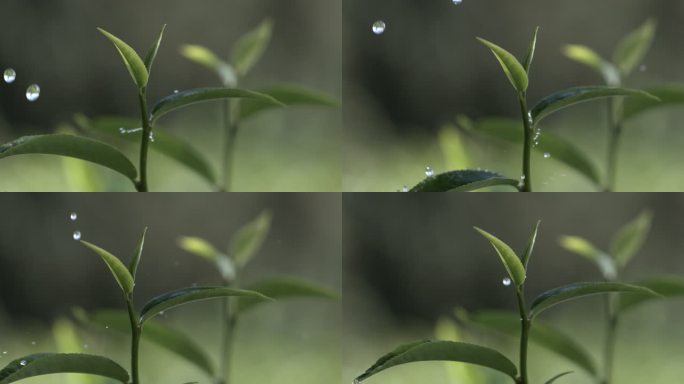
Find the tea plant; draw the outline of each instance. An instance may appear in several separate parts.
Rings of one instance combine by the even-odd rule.
[[[541,134],[540,121],[558,111],[570,106],[580,103],[598,99],[626,96],[640,96],[658,99],[643,91],[625,88],[608,86],[591,86],[572,88],[554,93],[545,97],[530,109],[528,105],[527,92],[529,85],[529,76],[535,53],[539,28],[536,28],[523,63],[505,49],[485,39],[477,38],[481,43],[491,50],[517,94],[517,98],[521,113],[523,150],[522,155],[522,175],[519,180],[505,177],[497,173],[484,170],[472,170],[452,171],[436,175],[429,167],[426,172],[427,178],[410,190],[414,192],[469,191],[497,185],[505,185],[512,186],[523,192],[532,192],[532,173],[531,154],[536,145],[540,144]]]
[[[652,216],[651,212],[645,211],[632,221],[623,226],[614,237],[608,252],[601,250],[584,238],[575,236],[563,236],[560,240],[560,244],[569,251],[591,261],[597,266],[605,281],[610,282],[618,281],[624,269],[641,248],[646,239],[651,226]],[[613,380],[613,369],[615,357],[615,348],[617,336],[617,330],[620,318],[626,311],[657,297],[646,295],[633,295],[618,297],[610,295],[605,297],[606,331],[603,348],[602,377],[596,377],[598,383],[611,384]],[[664,297],[679,296],[684,295],[684,279],[673,277],[657,277],[637,282],[639,286],[647,287]]]
[[[114,46],[121,57],[136,87],[141,116],[139,120],[114,117],[89,119],[82,115],[75,115],[75,122],[87,133],[121,137],[139,141],[138,168],[123,153],[113,146],[97,139],[73,135],[73,132],[31,136],[25,136],[0,146],[0,159],[17,155],[36,154],[58,155],[88,161],[111,169],[123,175],[130,180],[139,192],[148,192],[148,153],[151,148],[184,165],[215,186],[217,182],[213,171],[203,155],[182,139],[155,129],[160,118],[171,112],[198,103],[220,100],[245,100],[240,109],[234,113],[227,145],[226,157],[231,158],[234,145],[234,137],[237,133],[237,119],[250,117],[264,111],[290,104],[309,104],[333,106],[337,103],[326,96],[298,88],[285,87],[267,90],[284,101],[279,100],[269,94],[236,88],[237,81],[225,81],[222,87],[200,88],[174,92],[148,108],[147,91],[152,69],[164,35],[165,25],[143,60],[133,48],[117,37],[102,29],[98,29]],[[248,35],[242,39],[235,52],[236,72],[243,76],[259,58],[270,36],[270,26],[267,35],[263,32]],[[230,186],[228,168],[226,167],[225,185],[227,190]],[[226,64],[221,70],[224,75],[232,67]]]
[[[264,212],[255,219],[237,231],[230,240],[227,252],[222,252],[205,240],[197,237],[183,237],[179,239],[179,246],[188,252],[197,256],[213,264],[219,273],[224,287],[239,287],[243,269],[257,253],[266,238],[270,228],[271,216],[269,212]],[[222,301],[221,312],[222,327],[220,331],[220,368],[216,384],[230,384],[231,363],[233,352],[234,337],[239,317],[262,302],[244,298],[238,301],[231,299]],[[327,289],[306,281],[292,278],[272,278],[259,281],[248,286],[248,290],[258,292],[278,300],[287,298],[306,297],[328,299],[337,299],[337,294]]]
[[[273,23],[270,19],[266,19],[253,30],[240,38],[233,47],[230,60],[226,61],[206,47],[199,45],[183,45],[180,49],[180,53],[189,60],[203,66],[216,74],[224,87],[236,87],[244,80],[246,76],[261,59],[271,40],[273,28]],[[231,191],[236,143],[241,124],[245,121],[261,113],[272,109],[273,105],[257,101],[245,102],[236,99],[225,101],[222,107],[223,142],[222,147],[222,190]],[[260,93],[271,96],[287,106],[300,105],[306,105],[326,107],[337,107],[338,103],[329,96],[299,86],[287,85],[277,85],[260,90]]]
[[[36,376],[57,373],[83,373],[108,377],[123,383],[139,384],[139,346],[148,322],[166,310],[190,303],[216,298],[235,297],[243,297],[258,300],[271,300],[259,292],[222,287],[189,287],[165,293],[150,300],[137,313],[134,302],[134,291],[138,266],[142,255],[146,232],[145,228],[128,267],[118,258],[107,251],[84,240],[79,240],[83,245],[101,257],[111,272],[121,290],[126,305],[131,337],[130,361],[130,373],[113,361],[105,357],[83,354],[70,354],[48,353],[35,354],[16,359],[0,371],[0,383],[5,384]],[[179,338],[169,338],[169,343],[175,343]],[[178,349],[184,346],[177,344]]]
[[[562,50],[568,58],[591,68],[600,74],[607,85],[619,87],[630,77],[636,69],[645,70],[645,64],[642,64],[653,42],[656,32],[656,22],[650,18],[637,29],[623,38],[614,51],[612,62],[604,58],[589,47],[582,45],[568,45]],[[672,85],[668,85],[645,89],[651,94],[658,97],[660,101],[639,97],[631,98],[626,101],[611,98],[608,102],[608,143],[605,169],[606,173],[603,186],[606,191],[611,191],[615,189],[616,180],[618,169],[618,156],[620,143],[625,123],[631,119],[657,107],[684,103],[684,87]]]
[[[638,293],[648,295],[656,295],[653,291],[644,287],[616,282],[585,282],[566,285],[549,290],[538,296],[528,308],[526,304],[525,285],[527,274],[527,267],[533,252],[539,226],[538,221],[524,251],[519,257],[511,247],[496,237],[485,231],[476,227],[477,231],[488,240],[495,250],[508,274],[503,283],[514,288],[519,315],[515,317],[519,336],[519,361],[518,366],[501,353],[488,347],[456,341],[441,341],[425,340],[401,346],[382,357],[368,369],[353,381],[357,384],[389,368],[409,363],[425,361],[444,361],[461,362],[490,368],[506,375],[516,384],[530,384],[527,355],[529,341],[534,337],[533,329],[537,327],[533,323],[542,312],[563,302],[598,294],[623,293]],[[546,383],[551,383],[569,372],[565,372],[551,378]]]

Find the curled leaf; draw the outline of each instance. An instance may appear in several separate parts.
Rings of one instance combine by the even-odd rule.
[[[136,51],[123,41],[117,37],[101,28],[97,29],[112,42],[122,58],[128,70],[137,86],[141,89],[146,87],[149,79],[149,73],[145,64]]]
[[[529,82],[527,73],[525,69],[515,57],[511,53],[499,46],[491,42],[481,38],[477,38],[480,42],[489,48],[499,62],[504,72],[517,92],[522,93],[526,92]]]

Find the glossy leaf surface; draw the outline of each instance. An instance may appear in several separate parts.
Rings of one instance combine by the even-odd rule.
[[[521,93],[526,92],[528,85],[528,77],[525,69],[515,57],[511,53],[499,46],[491,42],[481,38],[478,38],[479,41],[490,49],[500,64],[504,72],[517,92]]]
[[[476,230],[489,241],[498,255],[509,275],[518,288],[524,284],[526,277],[526,272],[521,260],[509,245],[504,242],[493,235],[479,228],[475,227]]]
[[[95,375],[110,378],[123,383],[128,382],[129,376],[126,370],[112,360],[104,357],[85,354],[70,354],[42,353],[25,356],[15,360],[10,363],[0,371],[0,384],[8,384],[21,380],[38,376],[61,373],[78,373]]]
[[[119,53],[124,62],[136,85],[141,89],[146,87],[149,79],[149,73],[145,64],[135,50],[122,40],[101,28],[97,29],[108,39],[112,42]]]
[[[518,184],[518,180],[509,179],[497,173],[487,171],[473,170],[460,170],[458,171],[452,171],[440,174],[427,178],[412,188],[410,192],[445,192],[449,191],[458,192],[466,192],[493,186],[511,186],[517,188]]]
[[[107,251],[95,245],[81,239],[81,243],[101,257],[112,273],[112,274],[126,296],[132,294],[134,287],[134,281],[133,277],[126,266],[121,261],[121,260]]]
[[[339,107],[339,102],[326,94],[299,86],[291,85],[280,85],[271,88],[258,90],[259,93],[270,96],[286,106],[304,106],[325,107],[334,108]],[[258,115],[259,113],[271,110],[281,106],[268,101],[253,99],[245,99],[240,104],[240,118],[243,120]]]

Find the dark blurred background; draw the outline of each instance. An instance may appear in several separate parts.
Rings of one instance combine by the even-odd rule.
[[[221,85],[215,75],[206,69],[181,57],[178,50],[183,43],[206,45],[226,61],[236,40],[269,16],[275,23],[272,41],[262,60],[247,77],[240,87],[256,89],[282,83],[303,85],[341,100],[341,2],[337,0],[217,0],[189,1],[173,0],[88,2],[76,0],[41,1],[4,0],[0,17],[0,67],[16,69],[18,79],[12,84],[0,83],[0,142],[6,142],[21,135],[51,132],[57,124],[70,120],[74,113],[83,112],[90,116],[107,115],[139,116],[137,92],[119,56],[111,45],[95,28],[102,27],[118,36],[144,55],[164,23],[168,26],[153,72],[148,89],[150,104],[176,90]],[[339,151],[340,111],[328,108],[293,108],[271,112],[245,125],[238,150],[237,191],[316,191],[339,190]],[[217,103],[209,103],[174,114],[161,122],[162,128],[187,139],[210,159],[214,165],[218,165],[217,140],[220,111]],[[4,160],[3,175],[12,182],[4,182],[4,190],[68,191],[64,181],[47,173],[40,188],[23,179],[19,168],[32,161],[23,158]],[[151,183],[171,191],[208,190],[202,181],[175,164],[166,164],[163,158],[151,162],[161,170],[150,173],[166,175]],[[30,104],[24,96],[27,85],[38,82],[42,90],[40,100]],[[261,179],[269,179],[268,185],[259,185],[259,177],[251,177],[255,167],[259,167]],[[282,170],[281,163],[289,164],[298,171]],[[39,162],[35,168],[50,167],[50,162]],[[169,182],[169,173],[182,180]]]
[[[495,116],[519,118],[519,107],[515,94],[493,55],[474,38],[479,36],[495,42],[521,58],[525,54],[535,26],[541,26],[530,82],[529,97],[531,104],[550,93],[573,86],[602,84],[602,79],[590,69],[569,60],[560,52],[564,44],[586,44],[609,60],[618,42],[651,16],[659,22],[654,44],[644,63],[644,71],[637,71],[626,83],[634,87],[684,82],[684,50],[681,46],[681,21],[684,16],[684,3],[677,1],[637,0],[572,1],[554,0],[528,0],[511,2],[506,0],[465,0],[457,6],[450,0],[347,0],[344,5],[345,190],[393,191],[408,183],[417,183],[426,165],[445,172],[437,140],[438,129],[461,113],[476,118]],[[663,179],[655,170],[669,168],[674,160],[681,165],[682,158],[672,140],[681,145],[683,138],[680,127],[684,112],[671,109],[651,114],[627,126],[621,160],[624,168],[634,167],[647,174],[644,181],[625,171],[619,182],[621,190],[638,191],[683,190],[684,182]],[[605,102],[576,107],[546,121],[543,128],[571,139],[602,167],[605,136]],[[485,139],[478,146],[470,145],[479,166],[513,174],[518,172],[518,150],[493,145]],[[558,180],[536,189],[566,191],[591,190],[587,182],[570,174],[570,179],[561,184]],[[372,34],[371,26],[377,19],[386,22],[385,34]],[[559,177],[560,172],[557,166],[546,173]],[[547,164],[537,166],[546,172]]]
[[[152,195],[104,194],[5,194],[0,201],[5,220],[0,225],[0,365],[29,352],[54,351],[48,331],[56,318],[70,315],[71,307],[125,309],[119,288],[102,260],[71,237],[75,230],[80,230],[83,239],[102,247],[128,262],[136,246],[143,228],[149,226],[136,284],[136,303],[139,308],[149,299],[164,292],[193,285],[220,285],[220,278],[214,266],[180,249],[176,244],[179,236],[198,236],[206,239],[219,249],[225,250],[232,233],[266,209],[273,213],[272,229],[261,250],[246,268],[243,278],[244,285],[268,277],[286,276],[304,278],[337,292],[341,292],[341,208],[339,196],[323,194],[156,194]],[[317,383],[339,377],[339,343],[341,310],[339,302],[331,301],[299,299],[275,303],[245,315],[239,327],[236,380],[243,382],[269,382],[284,376],[287,382]],[[186,332],[216,357],[219,302],[207,301],[168,311],[160,320]],[[126,338],[110,339],[112,331],[99,331],[84,334],[91,352],[117,356],[126,361]],[[154,372],[153,365],[166,366],[173,357],[163,352],[153,360],[144,349],[146,372],[162,382],[163,373],[196,380],[202,376],[184,364],[173,364],[177,368]],[[79,218],[74,222],[69,219],[70,212],[77,212]]]
[[[684,276],[682,253],[681,218],[684,213],[684,198],[677,194],[504,194],[469,194],[410,195],[406,194],[346,194],[344,198],[344,273],[343,277],[345,333],[355,336],[345,339],[345,376],[350,378],[360,373],[382,354],[402,343],[433,336],[433,327],[440,317],[450,315],[455,307],[464,307],[469,310],[498,309],[516,310],[513,288],[501,284],[506,272],[492,246],[472,228],[477,225],[506,242],[517,252],[522,252],[537,220],[542,220],[526,283],[529,301],[546,290],[565,284],[580,281],[598,281],[602,279],[594,264],[561,248],[557,243],[561,235],[575,235],[584,237],[603,250],[609,250],[610,240],[621,227],[647,208],[654,213],[653,227],[647,241],[621,277],[627,282],[660,275]],[[684,318],[681,298],[648,304],[626,316],[621,324],[619,382],[634,383],[661,367],[662,376],[653,383],[668,383],[661,378],[681,374],[681,369],[674,369],[676,356],[681,356],[684,331],[678,326]],[[602,306],[599,298],[590,298],[561,306],[549,312],[539,320],[549,322],[568,332],[598,356],[602,329]],[[412,383],[422,377],[429,383],[447,383],[438,364],[416,365],[376,379],[377,383]],[[534,351],[535,371],[567,369],[567,363]],[[654,367],[630,369],[624,358],[640,359],[639,353],[654,353]],[[499,346],[515,356],[515,343],[504,343],[492,336],[484,336],[479,342]],[[590,383],[580,372],[572,383]],[[664,350],[675,355],[661,356]],[[628,345],[635,349],[630,354]]]

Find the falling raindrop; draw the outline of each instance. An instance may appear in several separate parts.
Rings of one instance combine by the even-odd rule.
[[[543,155],[544,158],[546,159],[551,158],[551,154],[547,152],[546,151]]]
[[[5,70],[3,75],[5,83],[9,84],[14,82],[16,78],[16,72],[14,69],[10,68],[9,68]]]
[[[385,32],[386,28],[386,24],[384,21],[381,20],[375,21],[372,26],[372,30],[374,34],[379,35],[383,34]]]
[[[40,86],[36,84],[32,84],[27,88],[26,95],[27,100],[31,102],[35,102],[40,96],[41,91]]]
[[[80,231],[77,230],[73,232],[73,239],[77,241],[81,239],[82,235]]]
[[[428,177],[433,177],[434,175],[434,170],[429,166],[427,166],[425,171],[425,175]]]
[[[506,277],[502,279],[502,284],[505,286],[510,286],[512,282],[510,278],[508,277]]]
[[[71,221],[76,221],[78,217],[77,213],[75,212],[70,213],[70,217],[69,215]]]

